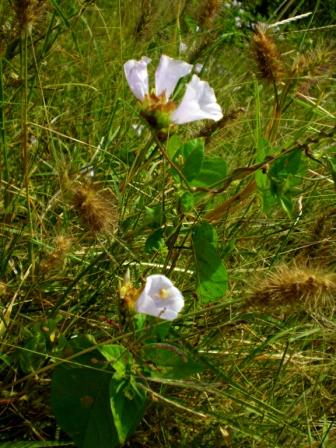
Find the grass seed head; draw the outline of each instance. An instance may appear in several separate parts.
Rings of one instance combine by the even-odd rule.
[[[111,234],[115,232],[118,222],[118,213],[116,200],[114,195],[109,191],[97,191],[94,186],[88,184],[84,185],[80,184],[75,186],[73,189],[73,205],[85,225],[94,233],[100,233]]]
[[[38,24],[41,20],[44,14],[46,8],[47,2],[44,0],[15,0],[14,5],[14,10],[18,29],[22,34],[27,33],[31,33],[34,26]]]
[[[256,282],[256,286],[252,288],[251,294],[248,300],[248,306],[253,307],[268,309],[269,312],[272,307],[283,307],[293,309],[298,309],[303,308],[312,311],[318,311],[322,313],[324,310],[331,311],[334,307],[334,299],[336,292],[336,274],[325,273],[317,269],[302,267],[284,265],[277,268],[275,272],[271,273],[263,280]]]
[[[277,46],[267,29],[263,24],[256,24],[255,31],[253,37],[253,52],[258,68],[260,78],[271,83],[280,81],[282,79],[284,72],[284,66]]]
[[[147,36],[147,35],[151,28],[151,25],[153,21],[154,17],[154,9],[153,0],[142,0],[142,2],[140,10],[141,12],[136,24],[135,31],[136,35],[143,37]]]
[[[56,269],[60,269],[61,270],[64,266],[65,259],[69,252],[72,246],[73,241],[72,238],[62,235],[56,236],[54,249],[42,260],[40,265],[42,273],[47,273]]]
[[[210,28],[213,22],[217,16],[219,12],[221,5],[221,0],[206,0],[203,4],[200,11],[199,12],[200,23],[201,27]]]

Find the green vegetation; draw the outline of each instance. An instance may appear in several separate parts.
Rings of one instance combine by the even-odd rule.
[[[335,2],[304,1],[240,2],[228,0],[142,0],[138,2],[127,0],[3,0],[0,5],[0,214],[0,447],[76,446],[80,448],[143,447],[335,448],[336,234],[335,190],[336,174],[335,123]],[[162,53],[197,66],[198,76],[213,88],[224,115],[219,121],[202,120],[180,125],[169,125],[170,104],[152,94],[141,106],[129,89],[123,67],[127,60],[149,56],[150,88],[154,86],[154,72]],[[182,293],[186,304],[177,319],[170,321],[135,312],[137,298],[151,274],[165,274]],[[180,80],[172,99],[179,104],[191,74]],[[159,289],[164,301],[167,290]]]

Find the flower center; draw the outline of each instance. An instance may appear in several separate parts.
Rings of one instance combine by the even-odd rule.
[[[171,123],[170,115],[176,108],[176,104],[172,101],[167,100],[165,93],[163,93],[157,96],[153,93],[145,95],[142,107],[142,115],[148,122],[151,126],[157,129],[167,128]]]
[[[143,106],[147,111],[156,112],[154,111],[170,113],[176,108],[176,104],[172,101],[167,100],[165,93],[164,92],[157,96],[154,93],[146,94],[143,102]]]
[[[164,300],[168,298],[169,297],[169,293],[168,289],[162,288],[159,291],[159,293],[160,299]]]

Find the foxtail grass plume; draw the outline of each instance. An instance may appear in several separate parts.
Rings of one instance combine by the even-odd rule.
[[[89,229],[93,233],[98,233],[113,234],[116,230],[118,223],[118,214],[117,203],[114,195],[108,190],[104,190],[98,191],[92,184],[79,184],[72,187],[73,205],[83,222]]]
[[[45,11],[47,2],[43,0],[14,0],[14,9],[16,17],[17,23],[17,27],[21,33],[31,33],[33,28],[41,19]]]
[[[41,261],[40,268],[43,273],[48,273],[57,269],[62,269],[64,265],[65,260],[71,248],[73,240],[69,237],[62,235],[58,235],[55,240],[55,246],[53,250]]]
[[[140,11],[140,15],[137,21],[135,29],[135,34],[141,37],[146,37],[148,32],[154,29],[153,24],[156,14],[154,7],[154,0],[141,0],[138,10]]]
[[[253,52],[258,68],[260,78],[268,82],[272,83],[280,81],[282,79],[284,72],[284,65],[279,51],[265,24],[256,24],[255,31],[253,37]]]
[[[125,63],[124,68],[126,78],[130,88],[136,98],[142,102],[142,114],[152,126],[158,129],[168,128],[170,124],[182,124],[205,119],[209,119],[217,121],[223,117],[222,111],[217,101],[213,90],[206,81],[202,81],[197,75],[193,75],[191,81],[187,84],[185,93],[179,105],[177,105],[170,99],[180,79],[185,76],[191,73],[193,66],[181,60],[176,60],[163,54],[155,74],[155,91],[149,92],[149,84],[147,66],[151,61],[148,57],[142,57],[140,61],[134,60],[130,60]]]
[[[219,12],[222,3],[221,0],[206,0],[202,2],[200,2],[201,8],[198,14],[199,18],[200,26],[203,28],[207,28],[211,27],[212,24]]]
[[[247,305],[252,308],[262,308],[271,312],[278,307],[283,307],[292,309],[301,308],[311,311],[323,312],[323,310],[331,311],[335,306],[336,286],[336,274],[325,273],[317,269],[302,267],[284,265],[277,268],[276,272],[270,273],[265,279],[257,281],[247,302]]]

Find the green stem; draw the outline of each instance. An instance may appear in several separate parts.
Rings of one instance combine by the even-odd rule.
[[[185,176],[181,170],[176,164],[169,156],[164,147],[156,135],[155,139],[162,155],[165,160],[174,168],[190,193],[191,192],[193,191],[188,182]]]
[[[6,211],[9,201],[8,189],[9,179],[8,149],[6,144],[5,121],[5,115],[4,111],[5,103],[4,96],[3,73],[3,60],[1,55],[0,58],[0,138],[2,150],[2,157],[3,175],[2,179],[3,179],[5,185],[4,198],[4,207]]]
[[[131,180],[136,174],[141,166],[143,165],[143,162],[147,152],[152,145],[153,143],[152,139],[150,139],[148,143],[138,152],[124,182],[121,187],[121,192],[124,193],[126,189],[127,186]]]
[[[28,252],[31,264],[32,264],[32,276],[34,273],[34,264],[33,241],[34,234],[33,233],[33,225],[30,201],[29,182],[29,159],[28,136],[27,116],[28,106],[28,55],[27,57],[28,48],[27,29],[22,36],[21,67],[22,76],[24,80],[24,84],[22,106],[21,126],[22,128],[22,154],[23,176],[23,182],[25,191],[28,219],[30,238],[28,245]]]

